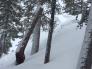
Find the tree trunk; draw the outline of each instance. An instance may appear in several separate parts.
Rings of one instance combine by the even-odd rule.
[[[32,47],[31,54],[32,55],[38,52],[39,51],[39,47],[40,37],[40,18],[34,30],[33,35]]]
[[[0,39],[0,58],[2,56],[3,52],[3,47],[1,37]]]
[[[20,64],[24,62],[25,58],[24,52],[30,37],[33,32],[34,29],[36,25],[39,18],[41,18],[41,17],[43,10],[41,7],[41,6],[42,5],[38,6],[37,11],[35,12],[37,12],[35,17],[34,18],[32,23],[31,28],[30,27],[27,33],[26,33],[23,39],[18,47],[16,51],[16,64]]]
[[[79,57],[79,61],[77,67],[77,69],[91,69],[92,61],[92,6],[91,4],[90,11],[88,21],[86,30],[84,39],[82,48],[81,49],[80,56]]]
[[[50,54],[51,46],[52,37],[54,25],[54,18],[56,5],[56,0],[52,0],[52,2],[51,6],[52,4],[51,8],[52,6],[51,13],[52,11],[51,15],[51,19],[50,23],[49,27],[50,25],[48,36],[47,44],[46,48],[45,59],[44,63],[48,63],[50,58]]]

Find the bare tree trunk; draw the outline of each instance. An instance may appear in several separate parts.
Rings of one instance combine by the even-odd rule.
[[[33,32],[34,29],[36,25],[39,18],[41,18],[41,17],[43,10],[41,7],[41,6],[42,5],[38,6],[36,15],[33,20],[31,27],[31,29],[30,27],[27,33],[26,33],[23,39],[18,47],[16,51],[16,64],[20,64],[24,62],[25,58],[24,52],[30,37]]]
[[[84,39],[82,48],[81,49],[81,50],[78,63],[77,68],[78,69],[91,69],[92,63],[92,4],[91,4],[89,16],[86,30]]]
[[[0,39],[0,58],[2,56],[3,52],[3,47],[1,37]]]
[[[51,3],[52,7],[51,5],[52,8],[51,13],[52,11],[51,15],[51,19],[50,23],[49,27],[50,25],[48,36],[47,44],[46,48],[45,59],[44,63],[48,63],[50,59],[51,44],[52,38],[52,37],[54,25],[54,18],[56,5],[56,0],[52,0],[52,5]]]
[[[40,22],[40,18],[34,30],[33,35],[32,47],[31,51],[31,55],[32,55],[38,52],[39,51],[39,47],[40,37],[40,24],[41,26]]]

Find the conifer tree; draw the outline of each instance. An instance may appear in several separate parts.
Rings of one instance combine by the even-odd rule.
[[[1,37],[0,37],[2,40],[3,46],[2,44],[3,48],[3,53],[7,54],[7,53],[9,49],[9,47],[11,47],[12,46],[11,41],[12,39],[20,37],[18,35],[18,34],[21,30],[21,25],[20,21],[22,14],[21,16],[22,12],[20,4],[19,6],[20,2],[19,0],[0,0],[0,28],[1,34],[0,32]]]
[[[53,32],[54,26],[54,18],[56,6],[56,0],[52,0],[51,7],[51,20],[49,26],[50,27],[49,30],[47,43],[45,56],[45,60],[44,63],[48,63],[50,61],[50,57],[51,45]]]

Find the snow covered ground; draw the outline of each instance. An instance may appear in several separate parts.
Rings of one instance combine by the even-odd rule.
[[[77,26],[77,22],[76,24],[77,21],[73,20],[75,19],[74,16],[72,16],[64,14],[65,15],[59,15],[55,17],[58,17],[58,21],[57,23],[59,24],[55,29],[54,31],[52,44],[50,63],[46,64],[42,64],[44,63],[44,59],[46,46],[47,36],[47,32],[41,32],[40,48],[40,50],[37,54],[33,55],[30,55],[31,49],[31,39],[29,42],[25,52],[26,56],[26,59],[24,63],[20,65],[16,66],[14,65],[15,59],[15,54],[14,52],[7,55],[0,59],[0,69],[76,69],[76,68],[78,61],[79,56],[82,45],[83,40],[84,36],[85,30],[86,27],[81,28],[83,29],[79,29],[75,26]]]

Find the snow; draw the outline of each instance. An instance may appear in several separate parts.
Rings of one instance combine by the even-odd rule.
[[[10,42],[12,42],[12,46],[14,47],[11,47],[9,52],[12,53],[10,52],[15,51],[16,47],[17,49],[18,43],[22,40],[18,38],[13,41]]]
[[[58,22],[57,22],[59,25],[58,24],[54,31],[52,43],[51,54],[50,59],[50,63],[46,64],[44,64],[44,62],[45,52],[48,33],[46,32],[41,32],[40,48],[40,50],[37,54],[33,55],[30,55],[31,51],[31,47],[32,41],[30,38],[30,42],[29,40],[28,45],[25,52],[26,56],[26,59],[24,63],[20,65],[16,66],[14,65],[15,59],[15,55],[14,57],[15,53],[14,52],[7,55],[0,59],[0,69],[76,69],[76,67],[78,62],[80,51],[82,46],[83,38],[84,40],[85,29],[86,27],[81,28],[83,29],[78,29],[77,27],[77,23],[75,22],[78,22],[74,20],[75,18],[74,16],[66,15],[68,14],[62,14],[64,15],[59,15],[55,16],[58,17]]]

